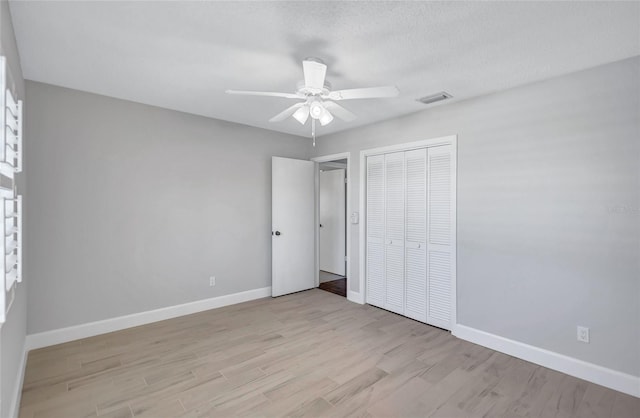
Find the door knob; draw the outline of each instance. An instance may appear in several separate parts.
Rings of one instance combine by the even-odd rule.
[[[281,234],[281,232],[279,231],[275,231],[275,235],[278,236],[282,235]]]

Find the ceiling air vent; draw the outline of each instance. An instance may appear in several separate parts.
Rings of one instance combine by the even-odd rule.
[[[453,97],[448,93],[443,91],[443,92],[438,93],[431,95],[423,97],[417,100],[418,101],[424,104],[430,104],[444,100]]]

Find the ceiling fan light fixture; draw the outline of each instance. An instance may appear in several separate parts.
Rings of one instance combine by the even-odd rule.
[[[332,86],[326,78],[327,66],[323,61],[317,58],[306,58],[302,63],[304,80],[297,83],[296,91],[292,93],[265,91],[225,90],[227,94],[255,96],[263,96],[278,97],[299,100],[270,119],[269,122],[281,122],[291,116],[304,126],[311,116],[311,127],[313,143],[315,147],[316,127],[317,120],[323,127],[331,123],[335,117],[346,122],[350,122],[357,118],[354,114],[334,101],[343,100],[386,98],[396,97],[400,94],[397,87],[392,85],[384,86],[336,90],[332,90]]]
[[[304,125],[306,122],[309,116],[310,111],[308,105],[305,105],[301,107],[293,114],[293,116],[300,124]]]
[[[327,110],[323,108],[324,112],[323,113],[319,119],[321,126],[324,126],[330,123],[331,123],[334,118],[332,114]]]
[[[321,102],[316,100],[317,101],[313,101],[310,105],[310,113],[311,117],[315,119],[319,119],[324,113],[325,109]]]

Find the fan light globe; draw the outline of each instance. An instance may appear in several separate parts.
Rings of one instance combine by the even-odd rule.
[[[305,105],[301,107],[293,114],[293,116],[300,124],[304,125],[306,122],[309,116],[310,111],[308,105]]]
[[[328,124],[333,120],[333,116],[328,110],[324,109],[323,108],[324,111],[319,120],[322,126],[324,126]]]
[[[315,119],[319,119],[323,114],[325,110],[321,102],[317,101],[314,101],[310,106],[310,113],[311,117]]]

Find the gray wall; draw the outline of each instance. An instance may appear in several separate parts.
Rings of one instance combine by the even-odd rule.
[[[28,281],[28,269],[24,265],[23,270],[24,281],[15,288],[15,299],[6,321],[0,330],[0,417],[9,417],[10,408],[19,385],[19,378],[22,366],[21,361],[24,350],[27,316],[27,293],[26,288]],[[0,5],[0,53],[6,57],[10,75],[7,83],[17,92],[18,98],[24,98],[24,83],[8,4],[7,0],[1,0]],[[17,185],[19,192],[27,199],[25,184],[25,176],[22,174],[17,176]],[[27,243],[23,245],[25,260],[28,256]],[[28,132],[24,132],[24,140],[28,142]],[[24,159],[24,166],[28,166],[28,161]]]
[[[461,324],[638,376],[640,372],[640,203],[640,59],[635,58],[475,99],[434,107],[426,111],[318,139],[317,156],[352,151],[352,210],[359,211],[359,150],[454,134],[458,134],[458,185],[457,240],[458,319]],[[358,292],[358,257],[357,226],[352,226],[351,289]],[[591,327],[591,344],[576,342],[576,325]]]
[[[27,81],[27,126],[30,140],[25,152],[29,159],[28,187],[32,191],[26,205],[29,221],[30,281],[28,330],[30,334],[263,287],[271,286],[271,155],[306,158],[312,149],[305,139],[49,85]],[[216,287],[208,287],[211,274],[217,277]]]

